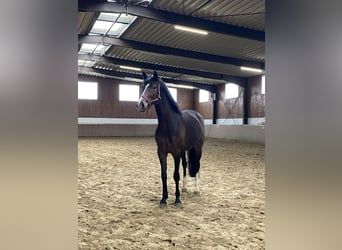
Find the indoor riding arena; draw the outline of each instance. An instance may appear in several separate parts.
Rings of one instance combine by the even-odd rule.
[[[80,138],[79,143],[79,249],[263,249],[265,234],[264,222],[265,218],[265,188],[264,145],[259,143],[251,143],[232,140],[207,138],[204,145],[200,179],[200,195],[194,194],[194,182],[189,178],[187,192],[181,194],[182,207],[178,208],[173,205],[174,199],[173,162],[172,157],[168,157],[169,166],[168,173],[169,198],[167,208],[159,208],[159,201],[161,197],[161,188],[160,169],[154,139],[150,137],[127,137],[105,138]]]
[[[80,250],[93,249],[252,249],[265,249],[265,73],[264,1],[246,0],[243,5],[231,0],[223,1],[168,1],[164,0],[134,1],[80,1],[78,3],[78,223],[78,246]],[[155,138],[156,128],[172,149],[180,150],[176,144],[172,144],[183,123],[187,120],[183,115],[182,110],[194,110],[200,114],[204,125],[201,132],[204,136],[198,179],[190,176],[187,168],[187,191],[183,190],[183,168],[180,162],[180,179],[179,183],[181,206],[175,205],[176,189],[174,178],[174,160],[171,154],[167,154],[167,181],[168,197],[166,206],[161,206],[163,191],[161,167],[157,152],[162,150]],[[194,192],[197,181],[199,192]],[[187,128],[186,134],[193,132]],[[165,83],[167,91],[162,89]],[[262,13],[257,15],[247,13]]]

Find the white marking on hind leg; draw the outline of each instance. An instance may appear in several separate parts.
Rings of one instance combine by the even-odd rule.
[[[199,172],[198,172],[195,177],[195,193],[200,193],[199,186]]]

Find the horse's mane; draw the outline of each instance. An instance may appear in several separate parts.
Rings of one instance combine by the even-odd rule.
[[[181,113],[178,103],[174,100],[165,83],[159,77],[158,81],[159,79],[161,89],[160,89],[162,93],[163,97],[167,99],[172,109],[177,113]]]

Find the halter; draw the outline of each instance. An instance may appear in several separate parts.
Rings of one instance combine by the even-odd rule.
[[[150,105],[154,104],[156,102],[161,99],[160,92],[160,82],[157,87],[157,96],[156,98],[152,100],[148,97],[144,95],[141,96],[141,98],[142,98]]]

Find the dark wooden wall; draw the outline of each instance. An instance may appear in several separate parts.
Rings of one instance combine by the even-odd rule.
[[[240,87],[239,88],[239,97],[235,98],[227,99],[225,99],[225,84],[222,84],[218,86],[218,119],[235,118],[242,118],[243,116],[243,93],[244,89]]]
[[[82,76],[78,76],[80,81],[94,81],[98,82],[98,100],[78,100],[78,117],[94,117],[117,118],[157,118],[153,107],[150,111],[146,113],[137,112],[135,105],[135,102],[127,102],[119,101],[119,84],[137,84],[131,82],[112,79],[98,78]],[[243,116],[243,88],[239,87],[239,97],[225,100],[225,84],[218,85],[217,106],[217,119],[242,118]],[[199,103],[199,90],[183,89],[179,88],[177,91],[177,99],[181,110],[188,109],[194,109],[198,111],[203,115],[204,119],[212,119],[213,111],[213,103],[210,96],[209,102]],[[249,117],[265,117],[265,95],[261,93],[261,76],[259,76],[248,79],[249,89]]]
[[[94,117],[117,118],[156,118],[155,108],[151,108],[147,113],[141,113],[136,110],[136,102],[119,101],[119,84],[130,84],[137,85],[137,83],[133,83],[128,81],[124,81],[113,79],[98,78],[90,77],[80,76],[78,81],[91,81],[98,82],[98,100],[78,100],[78,117]],[[183,89],[177,89],[177,95],[178,103],[181,109],[193,109],[193,90]]]
[[[204,119],[212,119],[213,111],[212,112],[213,107],[212,100],[213,99],[209,98],[209,102],[199,103],[199,90],[195,90],[194,93],[194,109],[201,113]]]
[[[178,88],[177,91],[177,101],[179,105],[181,110],[188,109],[194,109],[194,90],[188,89],[184,89]]]
[[[143,113],[145,114],[137,112],[135,105],[135,102],[125,102],[119,101],[119,83],[131,84],[128,82],[123,82],[113,79],[96,78],[84,77],[78,79],[81,81],[94,81],[98,82],[98,100],[78,100],[78,117],[95,117],[118,118],[155,118],[155,112]]]
[[[249,117],[265,117],[265,94],[261,94],[261,76],[257,76],[248,79],[248,83],[250,92],[249,96],[250,96],[249,106],[250,114],[249,112]]]

